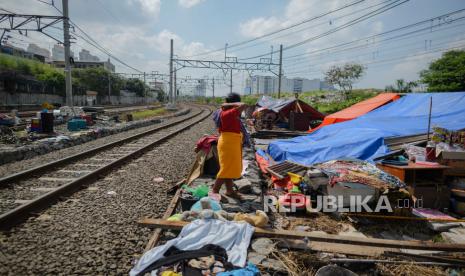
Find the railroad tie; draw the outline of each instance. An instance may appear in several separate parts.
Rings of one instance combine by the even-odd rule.
[[[78,178],[68,178],[52,177],[41,177],[39,178],[38,179],[38,180],[43,181],[60,182],[67,182],[72,181]]]
[[[48,187],[34,187],[29,190],[34,191],[47,192],[51,191],[56,190],[56,188]]]
[[[91,170],[68,170],[62,169],[64,170],[59,170],[59,172],[68,173],[79,173],[77,174],[87,173],[85,174],[92,172]]]

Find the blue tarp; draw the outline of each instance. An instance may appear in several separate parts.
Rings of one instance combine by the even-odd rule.
[[[431,126],[437,126],[452,130],[465,129],[465,92],[448,92],[446,93],[421,93],[409,94],[396,101],[386,105],[353,120],[326,126],[308,135],[286,140],[278,140],[269,144],[268,151],[274,160],[279,162],[288,160],[307,165],[342,158],[356,158],[370,161],[377,156],[388,153],[390,149],[385,145],[384,138],[413,135],[427,132],[429,108],[431,96],[433,102]]]

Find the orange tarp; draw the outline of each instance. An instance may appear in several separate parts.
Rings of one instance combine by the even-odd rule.
[[[347,108],[337,112],[329,115],[325,117],[322,123],[317,127],[313,129],[309,130],[310,133],[324,126],[345,121],[351,120],[367,113],[379,107],[388,103],[396,100],[400,98],[400,95],[396,93],[381,93],[381,94],[353,105]]]

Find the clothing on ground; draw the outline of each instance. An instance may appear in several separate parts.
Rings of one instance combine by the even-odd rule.
[[[154,248],[144,254],[130,272],[130,276],[136,276],[151,264],[162,258],[167,250],[173,246],[181,250],[193,250],[201,248],[208,244],[214,244],[220,246],[226,250],[229,262],[238,267],[245,267],[247,256],[247,249],[254,231],[254,227],[247,223],[241,223],[211,219],[209,220],[200,219],[194,221],[188,225],[184,226],[177,238],[170,240],[165,244]]]

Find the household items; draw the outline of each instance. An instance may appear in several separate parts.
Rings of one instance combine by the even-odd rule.
[[[177,238],[167,241],[166,244],[156,247],[146,252],[138,261],[135,266],[131,269],[130,274],[132,276],[143,274],[147,268],[157,261],[163,258],[166,252],[173,246],[180,250],[194,250],[199,249],[206,245],[211,244],[217,245],[225,249],[228,257],[228,262],[237,267],[243,267],[246,265],[247,249],[254,231],[254,227],[247,223],[241,223],[217,220],[202,220],[196,220],[185,226],[183,228]]]
[[[277,164],[267,167],[267,169],[266,170],[272,175],[280,179],[285,178],[290,173],[298,174],[298,173],[307,171],[310,167],[299,164],[287,160]]]
[[[315,168],[319,169],[329,177],[329,184],[332,186],[339,182],[361,183],[372,187],[378,189],[384,190],[388,188],[402,188],[406,185],[398,178],[377,168],[376,166],[366,161],[352,159],[350,160],[336,160],[314,165]]]
[[[180,273],[183,275],[190,275],[194,276],[199,275],[211,275],[211,273],[217,273],[229,270],[233,270],[234,266],[228,262],[228,256],[225,249],[220,246],[213,244],[207,244],[198,249],[190,250],[179,250],[176,246],[172,246],[164,252],[163,257],[154,262],[141,271],[136,275],[143,275],[155,270],[162,270],[154,275],[163,275],[162,273],[167,270]]]

